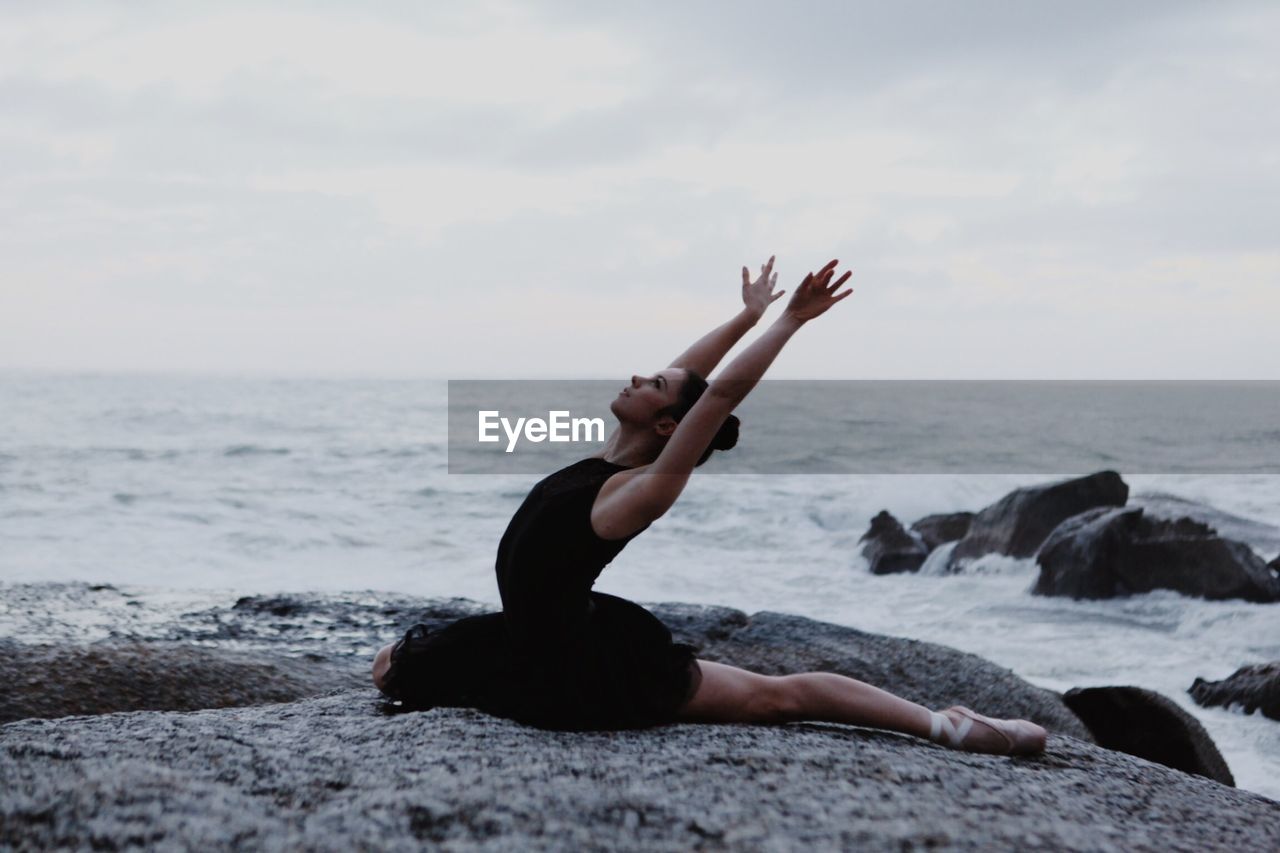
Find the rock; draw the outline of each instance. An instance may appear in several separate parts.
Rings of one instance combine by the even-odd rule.
[[[1205,707],[1241,705],[1245,714],[1251,714],[1260,708],[1263,715],[1280,721],[1280,660],[1269,663],[1242,667],[1226,679],[1211,682],[1197,677],[1188,692],[1197,703]]]
[[[0,694],[2,719],[148,709],[180,710],[290,700],[367,683],[373,652],[419,620],[434,628],[486,609],[466,599],[397,599],[391,604],[351,601],[349,596],[291,595],[241,601],[212,611],[182,614],[173,627],[152,620],[150,627],[160,639],[144,642],[105,641],[85,647],[71,643],[30,647],[9,641],[11,652],[0,657],[4,683],[21,685],[6,698]],[[700,647],[702,657],[772,674],[827,670],[859,678],[934,708],[963,703],[990,714],[1030,718],[1056,731],[1087,739],[1088,731],[1053,692],[1031,686],[1011,672],[981,658],[942,646],[875,634],[795,616],[767,612],[750,615],[731,608],[665,602],[649,606],[680,640]],[[354,644],[340,639],[347,632],[362,631]],[[236,651],[216,647],[216,643],[235,643]],[[172,640],[174,636],[192,637],[186,642]]]
[[[1209,735],[1198,721],[1169,698],[1154,691],[1136,687],[1095,687],[1071,689],[1063,696],[1064,701],[1090,729],[1098,745],[1139,757],[1179,770],[1212,779],[1224,785],[1234,786],[1234,780],[1226,762]]]
[[[395,609],[397,624],[365,639],[366,655],[322,655],[322,644],[301,658],[269,653],[268,637],[275,636],[277,649],[298,649],[303,627],[350,614],[346,603],[331,612],[323,601],[290,595],[284,608],[276,597],[251,606],[241,601],[228,611],[205,618],[183,617],[183,628],[210,644],[215,636],[262,644],[259,652],[236,652],[164,640],[147,643],[101,643],[88,647],[11,645],[5,682],[20,685],[6,698],[0,696],[0,719],[150,709],[182,710],[288,700],[366,683],[372,651],[417,620],[436,627],[485,609],[466,599],[402,601]],[[791,615],[765,612],[749,615],[731,608],[675,603],[649,605],[678,640],[699,646],[702,657],[773,674],[822,670],[848,674],[935,708],[963,703],[996,715],[1031,718],[1055,730],[1088,739],[1088,732],[1055,693],[1032,686],[1009,671],[978,657],[943,646],[869,633]],[[223,629],[234,626],[229,635],[198,627],[206,621]],[[281,620],[280,610],[305,618],[301,624]],[[53,660],[74,661],[74,666],[52,669]]]
[[[876,575],[917,571],[924,562],[929,550],[922,541],[907,532],[900,522],[886,510],[882,510],[872,520],[868,531],[858,542],[863,543],[862,554],[867,561],[871,572]]]
[[[1022,558],[1032,556],[1055,528],[1066,519],[1096,507],[1116,507],[1125,505],[1129,488],[1115,471],[1103,471],[1084,477],[1015,490],[977,514],[973,520],[967,535],[956,545],[950,556],[948,571],[960,571],[966,562],[987,554],[998,554]]]
[[[1109,598],[1160,589],[1168,589],[1209,599],[1241,599],[1257,602],[1280,601],[1280,580],[1247,545],[1219,537],[1213,529],[1188,517],[1171,521],[1148,519],[1141,507],[1118,509],[1098,508],[1071,518],[1054,531],[1036,556],[1041,571],[1032,592],[1041,595],[1058,595],[1079,598]]]
[[[1188,517],[1211,527],[1225,538],[1246,543],[1260,554],[1274,552],[1280,548],[1280,526],[1230,513],[1213,506],[1172,494],[1160,492],[1146,492],[1132,495],[1126,505],[1143,507],[1146,518],[1172,520]]]
[[[971,511],[929,515],[914,522],[910,527],[923,541],[928,551],[932,551],[940,545],[963,539],[968,533],[974,517]]]
[[[1053,731],[1089,740],[1088,730],[1064,704],[1058,694],[1029,684],[1011,671],[974,655],[936,644],[864,632],[852,628],[774,612],[758,612],[750,616],[722,608],[708,608],[701,619],[691,618],[685,609],[684,621],[673,617],[666,604],[650,605],[650,609],[671,628],[675,639],[699,647],[699,657],[773,675],[826,670],[856,678],[934,709],[962,703],[989,715],[1031,719]],[[728,613],[738,613],[738,618],[727,619]]]
[[[0,723],[26,718],[44,718],[141,710],[194,710],[287,701],[366,684],[368,664],[362,659],[344,664],[170,643],[102,643],[91,645],[27,645],[11,640],[0,640],[0,682],[6,686],[0,693]]]
[[[1054,733],[1043,756],[1014,759],[953,752],[912,737],[834,724],[767,726],[684,724],[640,731],[573,733],[542,731],[463,709],[444,708],[390,717],[379,715],[374,691],[366,689],[286,704],[183,713],[153,712],[17,722],[0,727],[0,849],[393,849],[589,850],[814,849],[898,850],[919,848],[1196,851],[1212,849],[1273,850],[1280,846],[1280,803]]]

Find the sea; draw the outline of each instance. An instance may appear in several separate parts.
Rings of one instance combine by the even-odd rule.
[[[316,591],[468,598],[498,609],[493,567],[497,541],[539,473],[450,473],[449,386],[444,380],[302,379],[0,372],[0,586],[46,582],[107,583],[162,606],[229,603],[246,594]],[[788,474],[784,466],[728,467],[716,475],[717,458],[695,473],[676,506],[627,547],[596,583],[596,589],[642,602],[691,602],[797,614],[874,632],[940,643],[984,657],[1047,689],[1129,684],[1160,691],[1196,717],[1213,737],[1241,787],[1280,800],[1280,722],[1236,709],[1201,709],[1186,692],[1195,678],[1220,679],[1246,664],[1280,660],[1280,605],[1204,600],[1164,591],[1111,600],[1079,601],[1030,595],[1038,570],[1033,560],[987,556],[956,576],[942,573],[933,559],[917,574],[874,576],[860,554],[859,540],[874,515],[885,508],[905,523],[931,513],[981,509],[1015,488],[1051,481],[1055,472],[1015,473],[996,465],[938,466],[935,473],[876,473],[876,443],[832,442],[820,469]],[[1130,503],[1197,515],[1270,560],[1280,553],[1280,474],[1227,463],[1212,472],[1121,473],[1130,488]],[[752,421],[745,417],[739,446],[723,458],[752,459]],[[28,622],[0,619],[0,631],[33,643]],[[1136,433],[1127,439],[1137,459],[1152,437]],[[1209,459],[1222,449],[1209,435],[1199,453]],[[769,421],[770,411],[756,407],[751,418]]]

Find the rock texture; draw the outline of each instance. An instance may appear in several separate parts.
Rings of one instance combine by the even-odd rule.
[[[18,684],[7,713],[72,713],[169,704],[264,702],[283,695],[323,693],[289,703],[190,712],[152,711],[16,721],[0,726],[0,849],[155,847],[197,849],[418,849],[427,846],[491,849],[896,849],[937,846],[964,849],[1199,849],[1221,843],[1241,849],[1270,849],[1280,843],[1280,803],[1089,744],[1090,732],[1057,693],[1037,688],[982,658],[937,645],[879,635],[784,614],[672,603],[649,605],[680,640],[700,646],[702,657],[770,673],[822,670],[846,673],[932,707],[963,703],[989,714],[1035,719],[1051,731],[1049,752],[1037,758],[1013,759],[955,753],[914,738],[839,725],[799,724],[778,727],[675,725],[641,732],[549,733],[461,708],[388,716],[375,690],[345,686],[364,681],[372,650],[416,621],[439,624],[481,610],[473,602],[288,594],[247,598],[165,621],[125,602],[119,611],[138,621],[98,643],[3,644],[6,683]],[[64,595],[110,609],[118,590],[16,590],[40,637],[67,636],[49,610],[32,609],[42,595]],[[56,672],[69,662],[73,677],[26,679],[31,670]],[[131,671],[150,689],[129,688]]]
[[[1064,700],[1089,728],[1099,745],[1143,758],[1172,768],[1206,777],[1228,786],[1235,784],[1228,766],[1209,735],[1198,721],[1170,699],[1156,692],[1136,687],[1118,686],[1073,689],[1064,694]]]
[[[1240,705],[1246,715],[1260,709],[1263,715],[1280,721],[1280,660],[1271,663],[1242,667],[1226,679],[1212,682],[1197,678],[1189,690],[1193,699],[1202,706],[1225,706]]]
[[[363,667],[337,665],[318,660],[290,658],[173,643],[129,643],[111,642],[88,645],[30,645],[0,639],[0,723],[31,717],[48,718],[139,710],[194,710],[287,701],[330,691],[336,687],[354,688],[368,682]]]
[[[869,530],[858,541],[863,544],[862,555],[868,562],[870,570],[874,575],[917,571],[924,562],[929,550],[922,540],[908,532],[899,521],[886,510],[882,510],[872,519]]]
[[[960,571],[966,561],[991,553],[1017,557],[1031,557],[1053,530],[1066,519],[1096,507],[1119,507],[1126,503],[1129,488],[1115,471],[1104,471],[1084,477],[1015,490],[976,515],[967,534],[956,546],[949,557],[949,571]]]
[[[962,539],[968,534],[974,517],[973,512],[954,512],[956,513],[933,514],[920,519],[910,525],[910,529],[920,536],[929,552],[941,545]]]
[[[1162,492],[1146,492],[1131,495],[1126,505],[1143,507],[1146,518],[1170,520],[1188,517],[1214,528],[1224,538],[1247,543],[1261,554],[1270,554],[1280,550],[1280,526],[1256,519],[1243,517],[1204,503]]]
[[[31,720],[0,726],[0,849],[295,849],[666,850],[905,849],[1202,851],[1208,849],[1267,850],[1280,846],[1280,803],[1056,734],[1043,757],[1016,759],[956,753],[910,737],[837,725],[796,724],[772,727],[685,724],[643,731],[579,734],[539,731],[465,710],[447,709],[388,717],[379,715],[371,689],[277,705],[183,713],[143,712],[49,721]]]
[[[1118,509],[1097,508],[1067,520],[1055,530],[1036,555],[1041,571],[1032,592],[1041,595],[1060,595],[1081,598],[1109,598],[1160,589],[1169,589],[1210,599],[1241,599],[1257,602],[1280,601],[1280,580],[1246,544],[1221,538],[1211,527],[1190,519],[1149,520],[1141,507]]]

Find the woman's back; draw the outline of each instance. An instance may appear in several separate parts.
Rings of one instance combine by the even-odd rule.
[[[557,471],[536,484],[513,516],[499,544],[496,563],[497,580],[512,639],[540,647],[572,641],[575,630],[580,629],[591,608],[590,590],[598,575],[635,535],[619,540],[603,540],[593,532],[590,520],[591,507],[606,479],[628,468],[599,458],[587,458]]]
[[[542,727],[561,729],[608,729],[650,726],[673,721],[677,709],[693,695],[700,677],[694,647],[673,642],[669,630],[646,609],[627,600],[591,590],[596,577],[636,534],[621,540],[603,540],[591,529],[591,508],[605,480],[627,467],[590,457],[557,471],[535,485],[513,517],[499,545],[496,566],[504,612],[463,618],[434,633],[417,630],[392,654],[391,693],[406,699],[406,706],[466,705]]]

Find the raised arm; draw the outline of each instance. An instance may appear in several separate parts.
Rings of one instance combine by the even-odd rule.
[[[756,325],[771,303],[782,296],[785,292],[772,293],[778,275],[773,272],[774,256],[761,266],[761,274],[755,281],[751,280],[747,266],[742,268],[742,290],[743,308],[737,315],[705,335],[674,360],[669,366],[691,370],[706,378],[733,346],[752,328]]]
[[[807,322],[826,312],[831,306],[847,297],[853,290],[836,293],[852,274],[848,271],[833,283],[832,279],[838,261],[833,260],[818,272],[807,275],[796,291],[782,315],[722,371],[679,424],[657,459],[646,471],[653,475],[687,477],[728,416],[756,385],[790,338]],[[678,494],[671,496],[672,503]]]
[[[699,459],[731,412],[759,381],[786,343],[805,323],[826,312],[831,306],[847,297],[852,291],[837,292],[852,274],[847,272],[832,284],[832,279],[837,261],[833,260],[817,273],[810,273],[796,290],[782,316],[777,320],[727,366],[679,423],[654,463],[639,471],[593,509],[592,524],[599,530],[607,530],[612,538],[620,538],[637,530],[664,514],[677,499]]]

